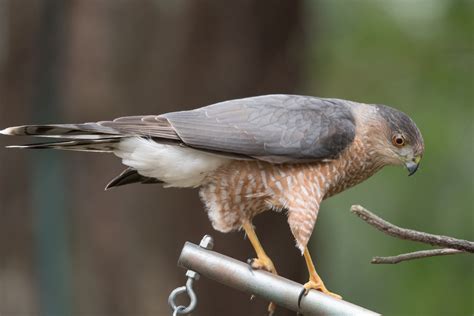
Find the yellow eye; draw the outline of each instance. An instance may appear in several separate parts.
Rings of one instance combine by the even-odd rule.
[[[397,147],[403,147],[405,144],[405,140],[404,136],[400,134],[397,134],[392,137],[392,144]]]

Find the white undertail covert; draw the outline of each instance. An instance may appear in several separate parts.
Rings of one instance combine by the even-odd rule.
[[[230,159],[200,151],[187,147],[177,145],[161,144],[149,139],[138,137],[124,138],[118,145],[113,154],[121,158],[124,164],[137,170],[139,174],[148,177],[156,178],[164,182],[166,187],[197,187],[201,185],[209,173],[226,163],[230,161]]]

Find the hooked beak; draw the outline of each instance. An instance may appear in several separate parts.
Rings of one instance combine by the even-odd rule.
[[[418,170],[421,158],[422,157],[418,156],[414,158],[413,159],[406,162],[405,165],[409,173],[409,176],[413,175],[417,170]]]

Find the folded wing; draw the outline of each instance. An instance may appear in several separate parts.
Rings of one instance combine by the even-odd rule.
[[[175,112],[162,115],[170,124],[176,133],[185,144],[191,147],[206,150],[238,154],[276,163],[309,161],[334,158],[353,141],[355,134],[355,122],[349,106],[349,101],[334,99],[323,99],[304,96],[282,95],[269,95],[228,101],[189,111]]]

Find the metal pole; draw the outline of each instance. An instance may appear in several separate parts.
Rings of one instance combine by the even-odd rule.
[[[373,316],[378,314],[369,310],[342,300],[338,300],[314,290],[312,290],[302,299],[300,308],[298,308],[298,298],[303,286],[300,284],[282,277],[274,275],[265,271],[259,271],[251,270],[248,265],[235,259],[210,250],[205,249],[193,243],[186,242],[182,250],[178,263],[178,265],[186,269],[192,270],[205,277],[241,291],[245,292],[258,296],[294,311],[302,313],[305,315],[362,315]]]

